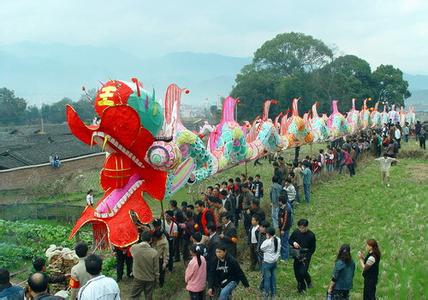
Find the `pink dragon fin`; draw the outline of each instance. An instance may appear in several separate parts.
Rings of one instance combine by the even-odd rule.
[[[299,102],[300,98],[294,98],[292,102],[292,116],[299,116],[298,107],[298,100]]]
[[[180,116],[180,112],[181,98],[182,92],[185,92],[185,94],[189,94],[189,90],[180,88],[175,84],[170,84],[166,90],[165,99],[165,126],[166,130],[165,130],[164,134],[169,136],[173,135],[173,130],[178,127],[183,126],[181,122]]]
[[[264,105],[263,114],[263,118],[262,116],[263,121],[267,121],[268,119],[269,111],[271,104],[276,104],[279,102],[276,100],[271,99],[273,100],[265,100]]]

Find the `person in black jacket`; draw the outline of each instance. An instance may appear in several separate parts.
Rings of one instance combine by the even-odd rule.
[[[254,198],[254,199],[251,200],[251,204],[250,213],[251,217],[255,215],[258,215],[260,222],[263,222],[265,219],[266,218],[264,210],[260,207],[260,202],[259,200]]]
[[[67,278],[69,278],[71,274],[64,274],[56,275],[48,274],[46,270],[46,261],[44,258],[40,257],[35,257],[32,263],[34,268],[35,272],[40,272],[46,274],[48,281],[48,283],[53,284],[62,283],[66,283]]]
[[[182,211],[178,208],[176,200],[171,200],[170,203],[171,210],[173,211],[174,215],[173,219],[172,219],[174,223],[178,224],[177,225],[185,222],[185,217]],[[183,232],[180,226],[178,226],[178,232],[176,240],[175,238],[174,249],[174,262],[179,262],[180,260],[180,250],[182,247],[181,241]]]
[[[236,211],[238,207],[237,202],[237,200],[234,194],[233,193],[229,193],[225,190],[224,190],[220,192],[220,193],[222,197],[223,207],[229,212],[233,223],[236,224]]]
[[[231,221],[230,213],[226,212],[220,215],[221,220],[223,225],[223,230],[221,234],[219,236],[222,241],[227,248],[229,254],[235,257],[236,257],[237,253],[237,231],[234,224]]]
[[[252,226],[249,233],[248,234],[250,238],[249,237],[250,255],[251,264],[250,268],[252,271],[256,271],[256,266],[259,265],[260,267],[258,256],[258,252],[257,254],[259,244],[258,242],[260,238],[259,223],[259,216],[257,215],[253,215],[251,220]]]
[[[253,190],[252,190],[256,199],[261,200],[263,199],[264,191],[263,187],[263,183],[260,180],[260,176],[258,173],[255,177],[255,180],[253,184]]]
[[[358,254],[360,264],[363,269],[364,285],[363,300],[372,300],[376,299],[376,286],[378,281],[379,269],[379,265],[381,254],[379,249],[378,244],[375,239],[370,239],[366,241],[366,246],[368,253],[365,257],[361,250]]]
[[[308,229],[308,220],[304,219],[300,219],[297,224],[298,228],[290,235],[289,243],[293,248],[298,250],[299,254],[294,257],[294,271],[295,277],[297,281],[297,289],[299,293],[303,293],[307,287],[310,288],[312,287],[311,279],[310,275],[308,271],[310,264],[311,258],[316,248],[316,241],[315,234]]]
[[[251,226],[251,203],[254,198],[253,194],[249,188],[248,184],[243,184],[241,187],[241,196],[240,200],[242,205],[243,222],[245,230],[247,233]]]
[[[288,202],[285,194],[281,194],[279,198],[280,208],[279,207],[278,220],[281,243],[281,260],[288,260],[289,256],[289,244],[288,242],[289,238],[289,234],[292,224],[292,208],[290,202]]]
[[[126,273],[128,278],[132,278],[132,271],[133,259],[131,255],[130,254],[130,246],[128,247],[121,248],[119,247],[114,247],[114,251],[116,255],[116,266],[117,282],[121,281],[123,277],[125,266],[126,263]]]
[[[216,258],[212,262],[210,266],[208,273],[208,295],[212,297],[216,294],[219,295],[219,299],[229,299],[233,291],[241,281],[245,288],[249,288],[249,284],[247,279],[238,262],[234,257],[227,253],[227,247],[223,245],[218,245],[216,249]]]
[[[215,257],[215,252],[217,247],[221,242],[220,236],[221,230],[221,226],[218,226],[213,223],[211,223],[207,225],[207,226],[209,234],[209,239],[207,245],[207,249],[208,253],[207,258],[207,268],[211,262]]]

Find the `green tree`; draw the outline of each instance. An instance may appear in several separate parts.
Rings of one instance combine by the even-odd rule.
[[[291,107],[293,98],[297,97],[301,98],[298,105],[299,115],[303,115],[303,114],[311,109],[313,102],[321,100],[316,96],[316,92],[313,87],[314,86],[312,73],[301,72],[297,72],[290,76],[285,77],[281,78],[275,88],[275,98],[279,100],[279,104],[272,107],[271,112],[272,112],[271,116],[275,116],[281,111],[287,110]]]
[[[252,64],[256,70],[269,70],[279,76],[285,76],[290,75],[297,71],[304,71],[309,72],[321,68],[332,60],[333,56],[332,50],[320,40],[312,38],[314,37],[300,33],[291,32],[289,33],[278,34],[275,38],[264,43],[255,53]]]
[[[364,60],[353,55],[346,55],[337,58],[329,64],[318,70],[312,73],[312,77],[313,89],[315,90],[317,100],[321,103],[320,111],[329,112],[330,100],[336,99],[340,100],[339,105],[339,109],[343,111],[348,111],[352,105],[351,98],[355,98],[361,101],[357,105],[359,108],[362,99],[374,96],[373,93],[373,82],[370,65]]]
[[[97,91],[96,89],[91,89],[87,91],[87,94],[82,94],[79,100],[78,101],[73,103],[73,106],[76,111],[79,115],[81,119],[86,121],[87,122],[91,122],[95,115],[96,115],[94,107],[94,103]]]
[[[61,100],[51,105],[43,105],[42,108],[43,119],[51,123],[61,123],[65,122],[66,118],[65,113],[65,107],[67,104],[71,104],[73,103],[71,99],[66,97]]]
[[[39,121],[41,116],[40,113],[39,109],[37,106],[33,105],[29,106],[28,106],[25,112],[25,119],[27,123],[33,124]]]
[[[390,104],[395,104],[398,106],[404,106],[404,100],[410,97],[411,93],[407,90],[409,86],[407,81],[403,79],[403,74],[401,70],[390,65],[380,65],[372,74],[374,82],[374,89],[376,97],[382,101],[386,101]]]
[[[6,88],[0,88],[0,123],[5,125],[10,124],[20,124],[25,114],[26,106],[27,108],[27,103],[25,99],[18,97],[16,97],[14,91]]]
[[[217,105],[211,105],[209,109],[209,115],[208,122],[211,124],[218,124],[220,121],[222,116],[222,112],[221,109],[218,108]]]
[[[321,41],[305,34],[292,32],[277,35],[275,38],[264,43],[255,53],[252,63],[244,67],[236,78],[236,84],[230,94],[234,97],[239,97],[241,101],[238,110],[238,116],[240,120],[251,120],[257,115],[261,114],[262,110],[263,101],[267,99],[276,99],[280,100],[279,104],[271,108],[272,116],[289,107],[291,98],[298,97],[311,97],[315,94],[309,90],[308,84],[313,81],[308,74],[328,64],[332,60],[333,54],[332,50]],[[302,109],[306,110],[307,106]],[[292,91],[289,87],[293,87]]]
[[[254,117],[261,114],[264,100],[272,98],[275,93],[275,89],[278,79],[269,72],[267,71],[257,71],[244,67],[242,74],[238,74],[236,80],[236,84],[231,93],[232,97],[241,99],[238,105],[238,120],[247,120],[251,121]]]

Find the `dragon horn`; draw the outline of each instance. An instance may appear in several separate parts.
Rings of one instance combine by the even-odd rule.
[[[139,82],[137,78],[133,77],[131,80],[136,84],[137,94],[139,98],[141,96]]]

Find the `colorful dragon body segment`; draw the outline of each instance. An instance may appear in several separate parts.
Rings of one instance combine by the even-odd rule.
[[[377,102],[373,110],[370,115],[371,123],[371,128],[377,128],[382,126],[382,116],[380,112],[378,110],[378,106],[379,102]]]
[[[312,117],[309,121],[310,127],[310,129],[313,135],[313,141],[316,142],[322,142],[328,140],[329,137],[328,128],[326,121],[326,120],[318,115],[317,108],[318,103],[314,103],[312,107]]]
[[[368,108],[367,107],[367,99],[364,99],[363,104],[362,110],[360,112],[360,117],[362,129],[364,130],[368,128],[370,124],[370,112]]]
[[[165,97],[164,108],[164,123],[160,133],[164,139],[155,142],[148,150],[146,161],[156,169],[164,171],[168,173],[168,177],[166,189],[166,196],[174,194],[187,183],[193,183],[202,181],[215,172],[213,158],[207,149],[200,137],[186,128],[182,124],[179,111],[181,102],[181,97],[183,92],[187,94],[188,90],[179,88],[176,84],[171,84],[167,89]]]
[[[360,113],[355,107],[355,103],[356,99],[354,97],[352,100],[352,107],[347,116],[347,120],[349,127],[350,134],[351,133],[355,133],[360,129],[361,123],[360,117]]]
[[[337,104],[338,102],[337,100],[333,100],[332,103],[332,113],[329,117],[327,122],[331,139],[335,139],[348,134],[349,132],[348,123],[347,123],[345,118],[338,110]]]
[[[226,168],[227,165],[240,163],[251,157],[252,154],[248,145],[242,128],[235,119],[235,107],[239,101],[231,97],[227,97],[223,103],[222,114],[222,118],[220,122],[211,133],[208,142],[208,149],[216,162],[217,160],[217,171]]]
[[[72,230],[70,238],[85,224],[92,224],[96,242],[106,241],[115,246],[124,247],[138,241],[138,233],[134,223],[138,221],[145,224],[153,220],[152,211],[143,198],[143,192],[160,201],[175,193],[186,184],[203,181],[210,176],[237,164],[255,159],[267,153],[298,146],[308,143],[341,137],[349,133],[347,120],[337,111],[337,101],[333,101],[333,112],[329,118],[325,115],[319,118],[315,104],[312,109],[312,118],[307,117],[308,124],[298,115],[298,99],[294,99],[292,105],[292,114],[279,114],[273,122],[269,117],[269,107],[277,101],[265,100],[262,118],[257,117],[252,123],[247,122],[242,126],[235,120],[235,108],[239,101],[231,97],[224,99],[221,122],[213,128],[205,144],[197,133],[193,133],[182,124],[180,117],[180,108],[181,96],[189,92],[172,83],[167,89],[163,108],[156,99],[154,91],[150,93],[143,89],[143,85],[135,77],[131,82],[112,80],[105,83],[97,93],[95,100],[95,110],[101,120],[95,124],[85,125],[71,106],[67,106],[66,113],[70,131],[80,140],[90,146],[97,145],[106,151],[107,155],[100,173],[100,183],[104,193],[95,207],[87,206]]]
[[[404,126],[406,121],[406,111],[405,113],[404,108],[402,105],[400,108],[399,116],[400,122],[400,126]]]
[[[286,120],[285,125],[282,131],[287,137],[288,141],[288,147],[296,147],[313,141],[313,135],[308,129],[304,120],[299,116],[298,111],[298,104],[299,98],[294,98],[292,104],[292,116]]]
[[[416,123],[416,115],[414,111],[414,107],[412,105],[410,108],[409,106],[409,111],[406,115],[406,122],[410,123],[409,124],[409,126],[413,127]]]
[[[274,122],[269,118],[269,114],[270,106],[278,103],[278,100],[265,100],[263,107],[263,114],[261,120],[260,118],[251,131],[251,137],[247,135],[247,141],[253,142],[260,142],[264,150],[270,152],[274,152],[287,147],[284,143],[279,134],[278,127],[279,129],[279,119],[280,115],[277,116]]]

